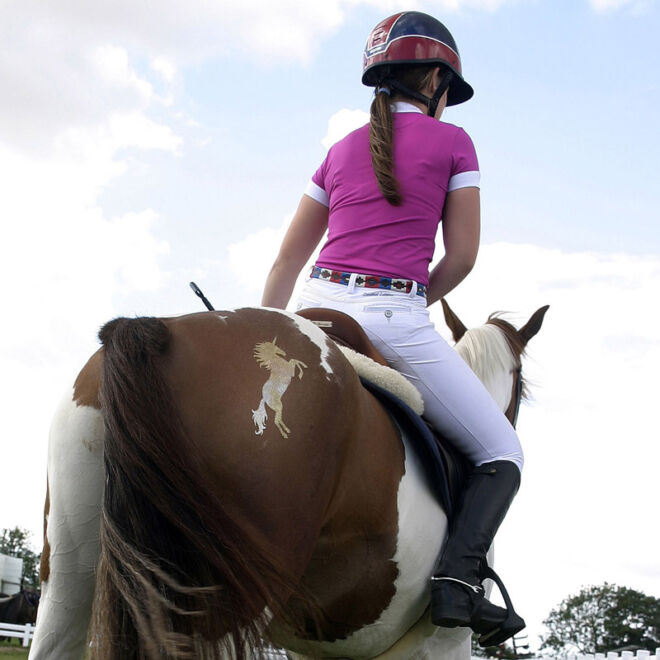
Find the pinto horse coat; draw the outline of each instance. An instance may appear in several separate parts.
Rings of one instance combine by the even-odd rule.
[[[342,352],[313,323],[288,313],[262,309],[245,309],[162,319],[117,319],[102,330],[103,348],[90,359],[56,413],[49,443],[47,517],[42,575],[42,601],[30,658],[81,658],[85,652],[91,613],[91,652],[94,657],[246,657],[263,635],[299,654],[341,658],[470,657],[470,631],[433,628],[427,618],[428,580],[446,534],[447,518],[433,496],[418,460],[385,410],[364,388]],[[264,343],[273,343],[272,356],[292,366],[276,388],[275,410],[281,423],[255,428],[254,407],[273,373],[263,368]],[[519,355],[512,355],[510,367],[512,383]]]

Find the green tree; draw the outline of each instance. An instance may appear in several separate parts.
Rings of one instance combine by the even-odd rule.
[[[23,559],[23,588],[30,590],[34,590],[39,588],[39,571],[40,555],[35,554],[30,547],[30,532],[18,527],[11,529],[3,529],[0,533],[0,554],[3,554]]]
[[[544,624],[550,632],[542,638],[541,649],[551,649],[557,651],[569,651],[576,650],[581,653],[605,652],[627,646],[635,646],[652,651],[660,645],[660,599],[648,596],[641,592],[607,583],[602,585],[585,587],[576,595],[568,597],[556,608],[551,611]]]

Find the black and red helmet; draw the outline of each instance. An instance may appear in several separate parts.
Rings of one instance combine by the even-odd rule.
[[[463,78],[459,51],[451,34],[441,22],[429,15],[421,12],[409,11],[396,14],[380,22],[372,31],[367,41],[364,52],[362,83],[368,86],[375,86],[386,81],[397,64],[443,64],[454,73],[449,89],[447,105],[455,105],[468,100],[473,96],[473,89]]]

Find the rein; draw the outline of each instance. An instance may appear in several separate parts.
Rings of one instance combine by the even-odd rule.
[[[522,370],[522,366],[519,366],[516,371],[516,383],[513,403],[514,407],[513,417],[511,421],[512,427],[516,428],[518,416],[520,408],[522,397],[523,387]]]

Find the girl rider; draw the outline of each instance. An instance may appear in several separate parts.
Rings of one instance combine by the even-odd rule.
[[[471,99],[474,90],[462,77],[459,53],[451,34],[438,20],[421,12],[403,12],[383,20],[371,32],[364,51],[362,83],[375,88],[369,124],[355,131],[333,146],[307,187],[266,282],[262,305],[280,308],[287,306],[297,276],[327,230],[328,236],[297,307],[327,307],[353,315],[392,366],[414,383],[423,395],[426,418],[474,464],[459,510],[452,521],[448,540],[431,581],[432,621],[444,627],[468,626],[480,634],[484,646],[498,645],[523,628],[525,623],[514,611],[507,596],[507,610],[487,601],[482,584],[487,571],[486,554],[518,488],[524,457],[515,431],[475,375],[435,330],[427,308],[454,289],[472,269],[478,250],[480,225],[479,170],[473,143],[462,128],[439,121],[445,107]],[[436,232],[441,220],[445,254],[429,275]]]

